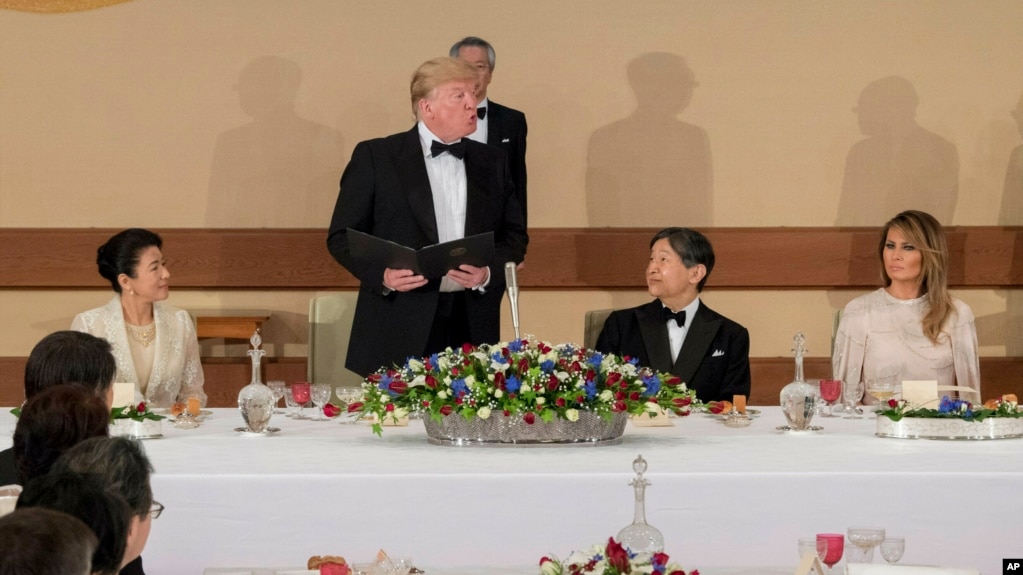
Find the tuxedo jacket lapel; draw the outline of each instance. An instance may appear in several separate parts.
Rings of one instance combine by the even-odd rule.
[[[691,382],[693,377],[707,353],[722,322],[720,318],[711,317],[705,312],[706,308],[701,302],[695,314],[686,336],[678,357],[672,368],[672,374],[676,375],[684,382]]]
[[[659,372],[669,372],[672,367],[672,358],[666,323],[663,319],[660,310],[662,306],[659,300],[655,301],[639,308],[635,311],[645,349],[647,350],[650,367]]]
[[[433,200],[428,174],[426,170],[425,161],[417,127],[413,127],[411,131],[407,132],[395,153],[394,164],[400,181],[406,192],[409,204],[413,214],[431,244],[439,243],[439,237]]]

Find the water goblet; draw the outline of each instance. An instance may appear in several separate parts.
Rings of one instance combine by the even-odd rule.
[[[294,399],[292,388],[288,385],[284,390],[284,396],[286,407],[286,417],[293,418],[297,405]]]
[[[885,538],[885,530],[880,528],[853,527],[848,529],[847,533],[849,541],[854,547],[855,553],[851,552],[847,562],[866,563],[871,563],[873,560],[873,554],[874,548],[880,545]]]
[[[833,566],[842,559],[844,548],[844,538],[843,534],[827,533],[816,534],[816,540],[825,542],[826,548],[825,555],[823,562],[828,568],[828,574],[830,575]]]
[[[881,554],[885,561],[891,564],[897,563],[903,557],[905,546],[905,541],[903,537],[886,537],[882,542],[880,548]]]
[[[294,401],[298,407],[298,412],[292,417],[295,419],[310,419],[304,413],[305,404],[310,401],[311,393],[311,385],[307,382],[297,382],[292,385],[291,388]]]
[[[834,405],[842,397],[842,380],[837,380],[823,379],[819,381],[821,397],[828,406],[828,413],[822,415],[822,417],[837,417],[833,411]]]
[[[272,380],[267,382],[267,385],[273,394],[274,400],[274,413],[277,414],[286,413],[279,409],[279,403],[285,394],[285,381],[281,380]]]
[[[339,387],[337,390],[337,395],[342,404],[342,408],[344,411],[344,416],[339,423],[346,424],[352,424],[357,422],[361,415],[358,413],[348,413],[348,407],[353,404],[362,401],[363,394],[361,388],[343,388]]]
[[[849,414],[843,418],[847,419],[863,419],[862,412],[857,406],[862,399],[865,385],[862,381],[858,382],[847,381],[843,393],[843,402],[846,407],[846,412]]]
[[[311,397],[314,404],[318,410],[314,420],[319,421],[323,421],[328,420],[323,411],[324,406],[328,403],[333,392],[330,384],[313,384],[311,390]]]
[[[826,557],[827,551],[827,539],[805,538],[800,538],[798,541],[798,550],[800,559],[808,553],[815,554],[819,560],[823,563]]]

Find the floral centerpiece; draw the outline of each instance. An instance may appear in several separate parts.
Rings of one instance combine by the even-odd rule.
[[[609,420],[619,415],[654,416],[666,410],[685,416],[698,404],[694,392],[676,377],[641,368],[636,360],[586,349],[569,344],[552,344],[525,338],[502,343],[473,346],[468,344],[420,359],[409,359],[403,366],[383,369],[369,376],[363,385],[363,401],[351,404],[348,411],[376,415],[373,432],[381,435],[381,421],[396,421],[412,413],[418,413],[437,424],[452,416],[468,421],[510,417],[529,426],[561,420],[575,422],[587,415]]]
[[[687,575],[678,563],[669,562],[669,556],[663,553],[655,553],[650,556],[639,556],[626,549],[613,538],[609,538],[606,545],[597,545],[586,551],[575,551],[563,562],[557,559],[545,556],[539,561],[539,575],[618,575],[633,574],[650,575],[654,574],[667,575]],[[691,575],[699,575],[699,571],[695,569],[687,573]]]
[[[166,417],[154,413],[145,402],[141,402],[136,405],[129,405],[111,409],[111,421],[110,432],[112,436],[125,436],[139,438],[153,438],[162,436],[162,421]]]
[[[989,400],[983,404],[975,404],[966,400],[943,397],[936,408],[909,405],[905,400],[890,399],[877,410],[877,435],[884,437],[947,439],[993,439],[1023,437],[1023,415],[1015,395],[1005,395],[1000,398]]]

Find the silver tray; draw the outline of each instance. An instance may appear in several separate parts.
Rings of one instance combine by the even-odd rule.
[[[628,417],[626,412],[617,413],[607,420],[594,413],[580,411],[578,421],[572,422],[558,417],[548,423],[537,418],[533,425],[525,423],[521,415],[507,416],[494,414],[486,420],[475,417],[469,420],[457,414],[448,415],[440,422],[433,421],[429,416],[424,414],[423,418],[429,442],[438,445],[466,446],[507,447],[592,446],[614,445],[621,443]]]
[[[980,422],[974,422],[957,419],[906,417],[897,422],[880,415],[876,421],[876,433],[878,437],[909,439],[955,440],[975,440],[1023,438],[1023,418],[987,418]]]

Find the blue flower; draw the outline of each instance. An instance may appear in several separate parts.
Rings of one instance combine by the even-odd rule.
[[[439,354],[435,353],[430,356],[429,363],[432,368],[432,372],[439,373]]]
[[[543,361],[540,365],[541,371],[546,374],[548,374],[552,372],[555,366],[555,364],[553,360],[548,359]]]
[[[506,390],[510,393],[515,393],[521,388],[521,383],[517,376],[513,375],[506,380],[505,386]]]
[[[386,393],[395,398],[398,394],[392,391],[389,387],[393,380],[391,376],[385,373],[382,376],[378,386],[381,391]]]
[[[519,352],[523,349],[523,345],[521,340],[515,340],[508,343],[508,349],[512,352]]]
[[[469,390],[463,378],[458,378],[453,381],[451,385],[452,392],[456,397],[460,397],[469,393]]]
[[[584,388],[586,394],[587,400],[592,400],[597,394],[596,383],[591,380],[585,383]]]
[[[650,397],[658,393],[661,388],[661,383],[659,379],[652,375],[643,377],[643,382],[646,389],[643,393],[644,396]]]
[[[508,359],[499,351],[493,352],[490,357],[492,361],[496,363],[503,364],[508,364]]]
[[[629,357],[626,362],[634,366],[638,366],[639,364],[639,358],[637,357]]]
[[[958,407],[955,402],[947,395],[942,398],[938,409],[939,413],[950,413],[954,411]]]
[[[590,366],[596,368],[600,366],[603,361],[604,357],[602,353],[598,352],[594,352],[586,359],[586,363]]]

